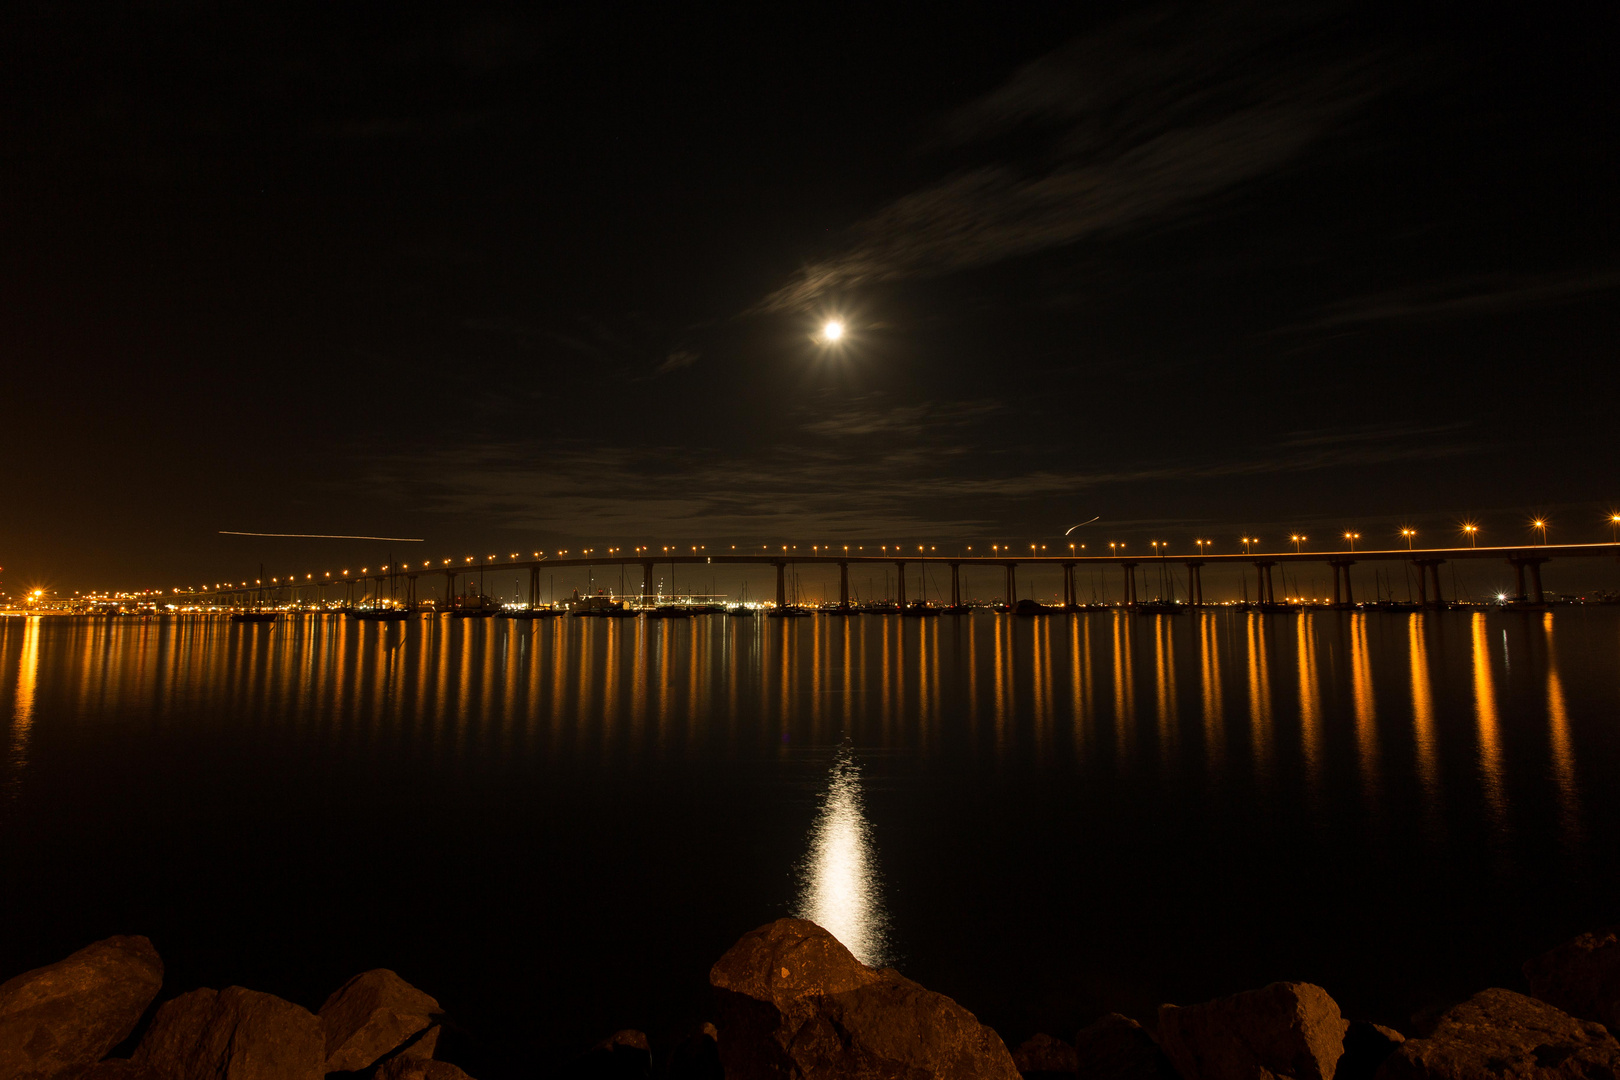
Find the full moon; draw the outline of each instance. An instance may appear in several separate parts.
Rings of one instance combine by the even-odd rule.
[[[824,338],[830,342],[839,340],[842,336],[844,332],[844,325],[840,322],[835,320],[827,322],[824,327],[823,332]]]

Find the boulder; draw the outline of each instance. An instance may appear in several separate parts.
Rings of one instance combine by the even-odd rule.
[[[471,1080],[467,1073],[451,1063],[401,1055],[387,1060],[376,1071],[374,1080]]]
[[[412,986],[391,970],[375,969],[355,976],[331,995],[318,1011],[326,1039],[326,1072],[359,1070],[368,1067],[418,1032],[427,1028],[443,1012],[435,999]]]
[[[1087,1080],[1180,1080],[1169,1060],[1149,1032],[1135,1020],[1118,1013],[1110,1013],[1083,1029],[1075,1036],[1076,1072]]]
[[[1163,1005],[1159,1012],[1159,1043],[1184,1080],[1247,1080],[1272,1076],[1294,1080],[1333,1080],[1347,1025],[1335,1001],[1320,987],[1306,983],[1281,982],[1193,1006]]]
[[[166,1080],[321,1080],[325,1073],[325,1038],[319,1018],[305,1009],[276,996],[233,986],[221,991],[203,988],[177,997],[161,1006],[131,1060],[134,1066],[150,1070]]]
[[[1074,1047],[1042,1032],[1028,1039],[1012,1052],[1012,1061],[1021,1074],[1075,1074],[1077,1067],[1077,1059]]]
[[[652,1074],[652,1059],[649,1042],[645,1034],[639,1031],[627,1029],[616,1032],[570,1062],[561,1074],[568,1080],[647,1080]]]
[[[1604,1080],[1620,1075],[1620,1044],[1601,1024],[1575,1018],[1541,1001],[1504,989],[1487,989],[1445,1013],[1429,1037],[1404,1040],[1375,1073],[1379,1080],[1470,1080],[1483,1077],[1510,1077],[1516,1080]]]
[[[1352,1021],[1344,1037],[1344,1052],[1338,1062],[1335,1080],[1372,1080],[1378,1068],[1405,1040],[1400,1033],[1381,1025],[1362,1021]]]
[[[1620,925],[1582,934],[1525,963],[1523,970],[1528,980],[1532,996],[1576,1017],[1602,1023],[1612,1031],[1620,1031]]]
[[[146,1067],[136,1066],[130,1059],[108,1058],[72,1075],[72,1080],[166,1080]]]
[[[928,990],[889,969],[875,970],[863,966],[828,931],[806,920],[782,919],[744,935],[710,970],[718,1013],[718,1049],[727,1076],[736,1080],[764,1077],[879,1079],[927,1076],[943,1080],[1016,1080],[1019,1075],[1001,1039],[950,998]]]
[[[93,944],[53,964],[20,974],[0,985],[0,1076],[12,1080],[40,1080],[95,1063],[131,1034],[162,985],[163,962],[144,936],[115,936]]]

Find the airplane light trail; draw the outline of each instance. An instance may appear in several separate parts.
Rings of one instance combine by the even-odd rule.
[[[359,536],[324,534],[296,534],[261,532],[249,532],[220,530],[219,535],[253,536],[258,537],[346,539],[373,540],[400,542],[425,542],[424,538],[397,538],[370,536]]]
[[[1072,533],[1075,529],[1094,522],[1101,519],[1098,515],[1089,520],[1070,527],[1064,534],[1066,536]]]

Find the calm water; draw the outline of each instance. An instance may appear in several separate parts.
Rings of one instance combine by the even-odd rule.
[[[707,967],[741,932],[786,913],[817,918],[860,954],[953,995],[1015,1042],[1038,1028],[1065,1035],[1107,1007],[1146,1016],[1159,1001],[1192,1001],[1286,977],[1323,983],[1351,1013],[1392,1022],[1489,984],[1518,986],[1517,963],[1563,936],[1619,917],[1620,608],[1564,608],[1550,614],[1494,613],[1010,617],[489,621],[424,620],[390,627],[305,616],[267,627],[208,620],[0,619],[0,867],[0,978],[116,931],[151,935],[169,963],[169,991],[237,982],[314,1005],[355,970],[388,965],[435,994],[485,1043],[487,1076],[579,1048],[622,1026],[668,1035],[702,1018]]]

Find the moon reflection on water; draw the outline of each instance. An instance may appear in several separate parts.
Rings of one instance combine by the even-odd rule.
[[[801,887],[796,915],[820,925],[834,935],[861,963],[878,968],[888,963],[888,918],[883,906],[874,850],[861,798],[860,770],[848,748],[841,750],[831,769],[819,812],[811,831],[809,851],[801,869]]]

